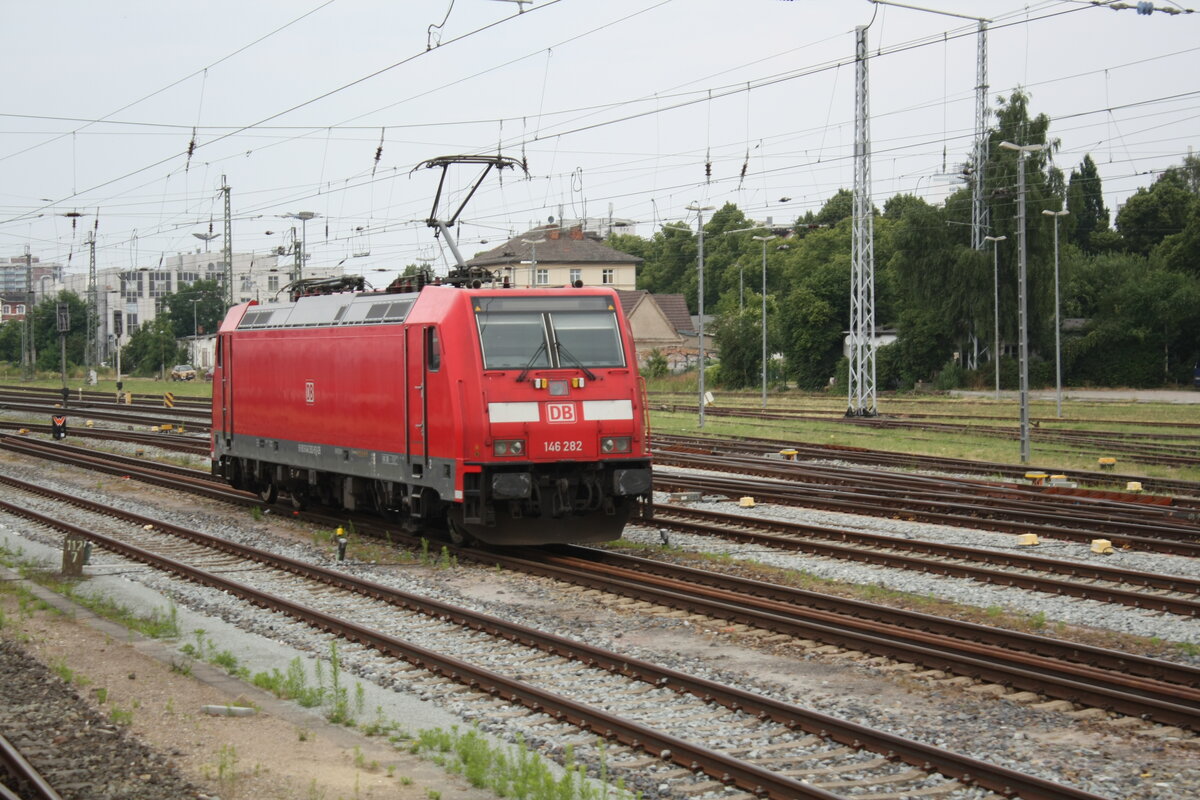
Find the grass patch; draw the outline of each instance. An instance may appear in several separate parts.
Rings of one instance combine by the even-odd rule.
[[[420,731],[410,747],[411,752],[427,757],[450,773],[460,775],[474,787],[490,789],[501,797],[516,797],[534,800],[614,800],[618,798],[640,798],[642,793],[631,794],[625,789],[623,779],[618,778],[615,787],[609,785],[604,741],[598,740],[600,755],[596,778],[600,783],[594,784],[587,780],[587,767],[575,763],[572,747],[568,747],[562,774],[557,777],[540,755],[530,750],[520,737],[514,746],[492,746],[475,728],[463,733],[455,726],[449,731],[440,728]]]

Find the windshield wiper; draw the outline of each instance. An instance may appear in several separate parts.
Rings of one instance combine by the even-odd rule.
[[[544,339],[535,350],[526,365],[516,379],[517,382],[523,382],[532,368],[539,355],[545,351],[546,347],[546,342]]]
[[[575,356],[560,342],[556,340],[555,344],[560,356],[564,355],[584,372],[585,376],[591,381],[597,380],[596,376]]]

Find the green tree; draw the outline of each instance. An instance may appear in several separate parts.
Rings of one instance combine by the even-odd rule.
[[[158,316],[150,322],[139,327],[122,349],[122,370],[132,374],[145,377],[163,374],[175,364],[188,362],[187,348],[179,346],[174,329],[174,321],[166,314]]]
[[[681,294],[686,298],[690,310],[695,314],[696,304],[696,279],[697,247],[695,234],[684,222],[673,222],[663,226],[646,244],[644,260],[638,275],[637,287],[655,294]]]
[[[786,359],[788,376],[802,389],[816,390],[827,386],[829,378],[835,374],[837,363],[841,355],[843,323],[842,304],[835,305],[822,297],[810,286],[799,286],[790,291],[784,299],[782,313],[782,351]]]
[[[12,363],[19,363],[21,359],[21,329],[23,322],[16,320],[10,320],[0,324],[0,361],[6,361]]]
[[[1146,255],[1165,238],[1183,232],[1196,197],[1189,188],[1186,172],[1175,168],[1165,171],[1150,188],[1142,188],[1129,198],[1117,215],[1117,227],[1121,235],[1125,248],[1134,253]]]
[[[1071,173],[1067,195],[1067,208],[1075,224],[1066,228],[1066,239],[1085,252],[1096,252],[1091,241],[1095,235],[1109,230],[1109,210],[1104,204],[1101,180],[1096,166],[1090,155],[1085,155],[1078,169]]]
[[[172,331],[178,340],[194,334],[215,334],[224,318],[227,309],[222,292],[216,280],[199,280],[163,298],[164,311],[171,321]]]
[[[658,349],[653,349],[647,356],[643,370],[646,377],[653,378],[660,378],[667,375],[669,367],[666,356]]]
[[[66,304],[68,312],[70,327],[65,339],[67,368],[83,363],[86,344],[86,303],[73,292],[61,291],[57,297],[47,297],[33,308],[34,343],[36,352],[36,367],[42,370],[57,370],[61,365],[60,338],[58,327],[58,304]]]
[[[719,353],[718,380],[723,387],[735,389],[757,386],[761,372],[761,319],[756,307],[739,309],[735,306],[717,319],[713,340]]]

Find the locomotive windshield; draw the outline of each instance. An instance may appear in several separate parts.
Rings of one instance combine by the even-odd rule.
[[[624,367],[625,362],[615,311],[606,297],[524,297],[480,298],[476,299],[476,313],[485,369]]]

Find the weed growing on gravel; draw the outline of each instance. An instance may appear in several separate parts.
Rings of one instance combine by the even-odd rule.
[[[262,509],[258,506],[251,506],[250,511],[252,518],[255,522],[261,521],[263,517]]]
[[[60,657],[50,663],[50,668],[64,683],[81,687],[85,687],[93,683],[90,679],[83,675],[74,671],[68,667],[64,658]]]
[[[102,705],[106,703],[108,694],[107,688],[103,687],[99,687],[95,689],[95,695],[97,702],[97,704]]]
[[[377,706],[376,711],[375,719],[369,722],[361,724],[359,727],[360,732],[367,736],[389,736],[402,730],[398,724],[386,719],[381,706]]]
[[[302,661],[298,655],[289,664],[286,672],[281,672],[275,667],[269,672],[255,673],[251,680],[254,685],[270,692],[283,699],[296,701],[301,707],[310,708],[321,705],[323,692],[320,687],[308,687]]]
[[[178,609],[173,603],[169,604],[166,610],[154,609],[144,616],[104,595],[87,594],[76,590],[74,584],[63,584],[58,587],[53,586],[49,587],[100,616],[118,623],[130,630],[152,638],[161,639],[178,637],[180,633],[178,622]]]
[[[219,750],[216,768],[217,772],[216,777],[221,789],[221,795],[226,796],[232,796],[234,784],[237,778],[236,768],[237,760],[236,748],[231,744],[224,744]]]
[[[513,747],[493,747],[475,728],[462,734],[455,725],[449,732],[439,728],[420,731],[410,750],[415,753],[427,752],[430,759],[451,773],[460,774],[475,788],[489,788],[501,797],[520,797],[532,800],[607,800],[611,798],[640,798],[642,794],[629,795],[622,782],[619,778],[614,791],[606,782],[597,786],[587,781],[586,766],[575,764],[572,748],[567,749],[563,775],[557,779],[541,755],[528,749],[521,737]],[[601,741],[599,777],[606,780],[608,774],[604,748]]]
[[[364,691],[361,683],[356,686],[355,708],[352,712],[348,689],[342,685],[342,674],[341,661],[336,642],[330,642],[330,672],[328,686],[324,683],[322,671],[318,662],[318,677],[324,691],[324,697],[327,708],[326,717],[331,723],[351,726],[355,725],[354,710],[361,715],[364,698]]]
[[[229,674],[242,680],[250,680],[249,668],[239,664],[237,659],[230,650],[217,650],[215,643],[206,636],[206,632],[202,629],[197,629],[192,632],[196,637],[196,644],[186,643],[179,648],[186,655],[194,659],[201,660],[222,668]],[[187,674],[191,674],[190,663],[187,667]]]
[[[109,713],[109,720],[113,723],[118,725],[127,726],[131,725],[133,720],[133,711],[120,708],[119,706],[114,706]]]

